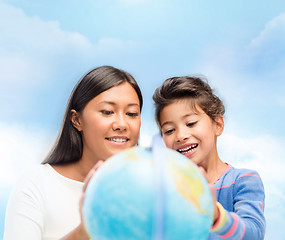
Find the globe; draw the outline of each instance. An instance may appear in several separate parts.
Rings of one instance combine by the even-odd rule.
[[[86,190],[84,202],[82,209],[84,223],[89,234],[92,239],[105,240],[121,239],[124,240],[189,240],[193,239],[198,240],[208,239],[210,230],[212,224],[213,208],[212,196],[207,182],[195,164],[178,152],[165,148],[154,149],[152,148],[134,147],[123,151],[111,157],[99,168],[90,181]]]

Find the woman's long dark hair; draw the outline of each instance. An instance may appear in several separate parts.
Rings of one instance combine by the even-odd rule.
[[[119,85],[127,81],[135,90],[138,96],[140,104],[140,110],[142,109],[143,101],[142,95],[139,87],[132,75],[122,70],[109,66],[103,66],[94,69],[87,73],[77,84],[73,90],[68,103],[62,125],[60,132],[53,148],[46,158],[42,163],[48,163],[54,165],[75,162],[81,159],[83,150],[83,144],[81,134],[72,124],[71,119],[71,110],[73,109],[80,113],[84,109],[88,102],[101,93],[111,88]]]

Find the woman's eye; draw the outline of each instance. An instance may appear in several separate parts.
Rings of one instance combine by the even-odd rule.
[[[135,117],[139,115],[137,112],[129,112],[125,114],[129,116],[131,117]]]
[[[193,127],[198,121],[194,122],[191,122],[186,124],[187,127]]]
[[[101,110],[100,112],[105,115],[110,115],[114,112],[113,111],[105,110]]]

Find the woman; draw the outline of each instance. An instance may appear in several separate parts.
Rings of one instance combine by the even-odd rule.
[[[100,164],[100,160],[105,160],[114,154],[135,145],[138,140],[141,121],[140,116],[143,101],[140,89],[133,77],[128,73],[110,66],[103,66],[92,70],[83,77],[74,88],[69,101],[59,136],[52,150],[42,165],[38,166],[22,178],[16,185],[8,203],[6,214],[4,240],[21,240],[82,239],[90,239],[81,219],[81,210],[78,210],[80,200],[84,194],[84,180],[89,172],[94,173],[93,165]]]

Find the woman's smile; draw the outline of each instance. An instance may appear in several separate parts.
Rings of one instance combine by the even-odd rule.
[[[129,141],[130,139],[124,136],[116,136],[112,137],[108,137],[105,139],[111,142],[119,145],[123,145]]]

